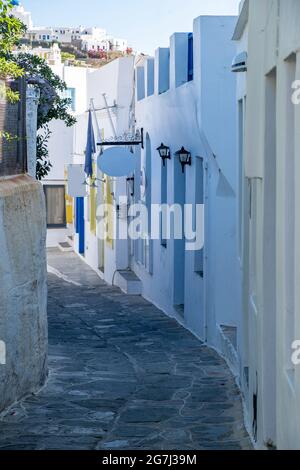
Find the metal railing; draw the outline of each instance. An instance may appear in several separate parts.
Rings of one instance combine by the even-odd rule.
[[[14,91],[18,91],[20,99],[15,104],[9,101],[3,92],[0,93],[0,178],[8,176],[23,174],[27,172],[27,151],[26,128],[26,82],[24,78],[13,81],[2,82],[2,91],[3,89],[3,84],[10,87]]]

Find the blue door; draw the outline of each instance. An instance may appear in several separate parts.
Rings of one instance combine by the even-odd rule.
[[[79,253],[83,255],[84,255],[85,249],[85,233],[84,212],[84,199],[83,197],[80,197],[76,198],[76,233],[79,234]]]

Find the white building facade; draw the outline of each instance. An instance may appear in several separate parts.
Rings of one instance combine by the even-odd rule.
[[[145,174],[148,187],[145,204],[178,204],[183,207],[188,204],[195,209],[196,205],[205,204],[205,241],[203,250],[190,251],[185,240],[150,240],[149,254],[144,255],[145,248],[136,245],[132,258],[132,268],[142,281],[144,296],[170,315],[175,317],[200,338],[224,353],[231,362],[233,369],[237,367],[235,345],[241,306],[241,275],[238,262],[237,227],[237,159],[235,141],[235,126],[236,112],[234,104],[236,81],[230,70],[230,66],[234,49],[231,39],[236,17],[199,17],[194,22],[193,33],[175,33],[170,39],[170,48],[161,48],[157,50],[154,58],[148,58],[143,66],[137,66],[137,94],[136,113],[137,125],[144,128],[146,143],[137,163],[136,182],[136,198],[144,200],[139,191],[139,174]],[[182,146],[191,153],[191,166],[186,166],[183,175],[179,159],[175,154]],[[156,149],[162,143],[170,148],[171,158],[164,166]]]
[[[94,69],[62,65],[52,68],[67,84],[67,92],[73,103],[72,111],[77,120],[76,125],[69,129],[61,122],[57,121],[51,125],[52,135],[49,142],[49,157],[53,165],[51,171],[43,181],[46,192],[48,187],[54,198],[59,198],[60,217],[56,218],[56,224],[49,223],[47,245],[53,247],[65,242],[70,243],[76,252],[82,256],[107,282],[112,283],[114,275],[118,269],[127,269],[129,265],[128,256],[127,242],[115,240],[109,237],[105,239],[98,233],[100,229],[96,219],[97,207],[102,203],[110,202],[116,206],[119,196],[126,196],[126,178],[117,181],[105,177],[101,174],[96,162],[99,153],[94,154],[94,173],[96,181],[94,189],[87,183],[84,201],[69,198],[67,192],[67,171],[69,165],[84,165],[87,140],[88,110],[93,109],[93,123],[95,138],[98,143],[103,138],[110,138],[115,132],[118,136],[128,131],[134,86],[134,57],[123,57],[110,63],[99,69]],[[80,234],[76,232],[76,207],[82,203],[82,230]],[[119,223],[114,212],[110,221],[113,228]],[[83,173],[82,184],[85,178]]]
[[[135,114],[136,128],[144,130],[144,149],[135,152],[136,164],[134,195],[129,201],[148,205],[163,203],[195,206],[205,204],[205,250],[188,251],[183,240],[144,240],[133,243],[121,240],[101,242],[95,228],[91,230],[89,216],[92,204],[87,196],[85,203],[84,258],[108,282],[123,286],[124,271],[130,272],[137,291],[184,324],[200,338],[207,341],[227,355],[233,368],[237,368],[236,337],[241,308],[241,273],[239,268],[237,230],[237,160],[235,136],[236,111],[235,106],[235,76],[231,73],[230,66],[235,50],[232,38],[236,17],[201,17],[194,21],[194,33],[176,33],[171,37],[170,48],[158,49],[154,58],[143,58],[136,66],[135,92],[133,76],[134,59],[129,57],[115,61],[97,71],[86,69],[79,84],[81,96],[86,98],[80,111],[76,108],[77,123],[68,140],[68,156],[57,155],[59,143],[51,139],[51,160],[56,162],[46,182],[57,181],[56,170],[63,176],[63,165],[70,163],[83,163],[86,140],[87,121],[90,97],[94,99],[100,133],[105,137],[112,136],[111,118],[118,136],[130,130],[133,93],[136,93]],[[128,196],[128,183],[125,178],[109,181],[110,191],[107,191],[107,183],[97,182],[97,205],[109,198],[117,210],[120,196]],[[178,158],[173,154],[183,146],[191,153],[192,163],[183,173]],[[156,149],[162,142],[171,148],[171,158],[164,167]],[[69,68],[74,77],[82,72],[71,67],[63,67],[63,77],[70,87]],[[115,213],[113,225],[128,224],[130,219],[121,220]],[[103,93],[107,96],[110,116],[105,108]],[[80,251],[77,239],[75,250]],[[95,133],[99,132],[94,120]],[[98,174],[98,180],[103,179],[103,175]],[[66,151],[66,144],[61,150]]]
[[[300,5],[297,0],[277,1],[261,0],[245,0],[241,5],[241,13],[234,37],[238,45],[238,52],[248,52],[247,73],[239,74],[238,83],[237,107],[239,111],[238,135],[242,169],[240,178],[243,198],[242,253],[244,312],[244,346],[243,365],[248,371],[248,384],[244,383],[248,420],[252,433],[260,449],[269,446],[284,449],[299,449],[300,417],[299,413],[300,381],[297,346],[300,336],[299,309],[299,298],[297,287],[299,276],[298,242],[299,220],[297,205],[299,198],[297,184],[299,169],[296,156],[299,148],[299,91],[299,58],[300,36],[298,26],[300,18]]]

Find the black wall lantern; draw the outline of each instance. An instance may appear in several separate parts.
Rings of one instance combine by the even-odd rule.
[[[191,166],[191,153],[184,149],[186,148],[182,147],[180,150],[175,153],[175,156],[179,157],[179,160],[182,166],[182,172],[184,173],[185,166],[187,165]]]
[[[127,186],[127,190],[129,193],[132,198],[134,195],[134,191],[135,187],[134,189],[135,178],[133,177],[128,177],[126,180]]]
[[[157,148],[158,153],[159,152],[161,159],[162,157],[163,162],[163,166],[165,166],[165,163],[166,159],[171,159],[171,157],[170,148],[166,146],[162,143],[160,147]]]

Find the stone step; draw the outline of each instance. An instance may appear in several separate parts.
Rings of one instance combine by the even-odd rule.
[[[74,252],[73,247],[70,243],[66,241],[67,242],[60,242],[58,245],[59,249],[63,252]]]
[[[129,295],[137,295],[137,296],[142,294],[142,283],[141,281],[132,270],[125,270],[123,271],[119,271],[116,273],[115,284],[116,285],[125,293]]]
[[[218,325],[219,336],[219,340],[220,350],[226,359],[231,368],[233,372],[237,375],[239,374],[239,362],[237,350],[237,328],[235,327],[224,325]]]

